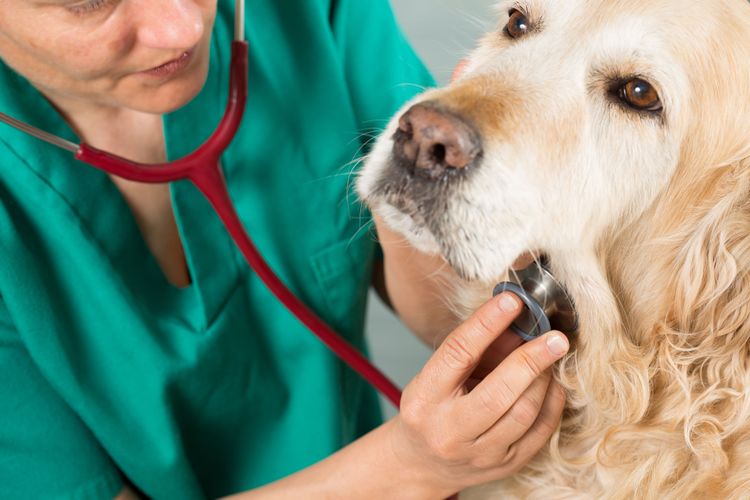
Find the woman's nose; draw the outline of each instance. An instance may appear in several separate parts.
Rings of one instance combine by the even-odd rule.
[[[205,25],[202,11],[194,0],[137,0],[134,4],[133,12],[136,18],[139,41],[148,47],[163,49],[187,49],[197,44],[204,33]]]

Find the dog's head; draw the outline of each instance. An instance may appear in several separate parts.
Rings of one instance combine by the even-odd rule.
[[[375,146],[357,183],[360,196],[392,227],[405,235],[412,244],[428,253],[441,253],[462,278],[488,283],[499,279],[518,256],[528,251],[546,253],[554,266],[559,257],[596,252],[604,235],[612,235],[641,217],[680,175],[684,182],[699,182],[708,167],[733,164],[750,151],[750,98],[750,7],[745,0],[642,0],[632,1],[610,0],[508,0],[500,2],[501,21],[497,30],[487,35],[470,57],[464,74],[447,88],[428,91],[409,104],[396,116]]]

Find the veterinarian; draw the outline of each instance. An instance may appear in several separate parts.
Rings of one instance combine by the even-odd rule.
[[[476,372],[477,364],[495,366],[510,350],[502,333],[518,313],[519,303],[512,295],[495,298],[451,334],[404,393],[401,415],[382,425],[375,394],[337,360],[284,309],[246,267],[211,209],[190,184],[142,185],[114,178],[74,161],[69,154],[2,125],[0,145],[0,498],[213,498],[235,493],[246,498],[442,498],[462,488],[511,474],[543,446],[559,420],[564,398],[545,370],[568,349],[564,337],[554,333],[515,350],[496,368]],[[271,265],[300,298],[361,349],[366,292],[383,267],[350,189],[350,163],[364,146],[361,135],[374,132],[430,78],[398,30],[385,0],[268,0],[249,3],[250,93],[244,124],[221,162],[241,217]],[[204,0],[3,0],[0,9],[0,110],[43,130],[142,162],[155,163],[184,155],[211,134],[223,111],[233,15],[233,2]],[[404,248],[383,228],[388,290],[399,289],[398,269],[427,272],[435,263]],[[391,294],[394,306],[410,323],[429,321],[433,312],[420,309],[400,294]],[[435,290],[419,290],[418,279],[408,290],[434,295]]]

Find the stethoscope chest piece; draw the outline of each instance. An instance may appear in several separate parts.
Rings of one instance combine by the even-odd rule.
[[[510,280],[497,285],[493,292],[494,296],[506,291],[510,291],[519,297],[526,306],[510,328],[525,341],[530,341],[554,329],[562,332],[568,335],[576,332],[578,328],[578,321],[573,302],[566,290],[553,276],[545,262],[534,262],[525,269],[512,273]]]

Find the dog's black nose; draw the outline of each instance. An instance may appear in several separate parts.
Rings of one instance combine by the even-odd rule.
[[[394,136],[394,154],[418,174],[429,179],[438,179],[451,169],[455,170],[467,168],[481,152],[479,135],[471,125],[458,116],[428,101],[413,106],[400,117],[398,129]]]

